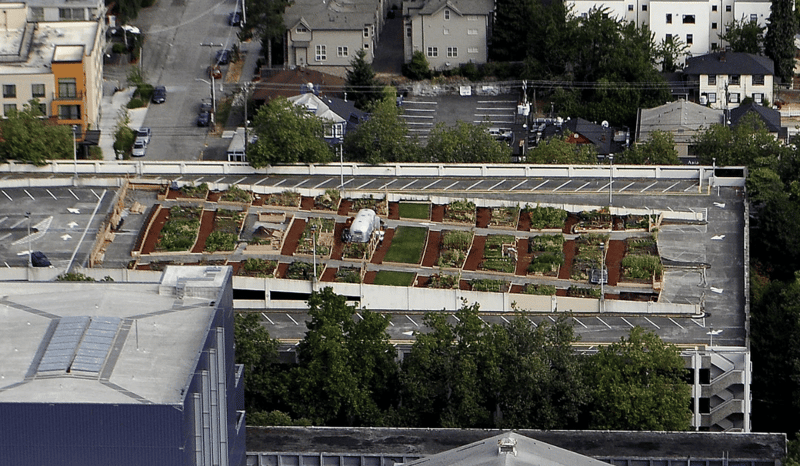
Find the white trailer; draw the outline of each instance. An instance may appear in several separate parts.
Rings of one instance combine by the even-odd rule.
[[[361,209],[357,214],[351,225],[349,230],[350,236],[349,240],[352,242],[361,243],[365,243],[369,241],[374,231],[380,231],[380,219],[374,210],[370,209]]]

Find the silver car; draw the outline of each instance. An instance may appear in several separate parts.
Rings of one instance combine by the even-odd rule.
[[[135,157],[144,157],[146,154],[146,145],[143,140],[138,140],[134,143],[133,147],[131,156]]]

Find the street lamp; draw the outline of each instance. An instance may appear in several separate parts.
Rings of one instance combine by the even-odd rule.
[[[28,221],[28,268],[32,267],[32,258],[31,235],[31,213],[26,211],[25,215]]]
[[[310,230],[312,234],[313,250],[313,269],[312,290],[316,290],[317,271],[316,252],[316,225],[312,223]]]
[[[604,281],[605,283],[604,276],[604,255],[605,245],[603,241],[599,244],[601,255],[601,266],[600,275],[599,279],[601,287],[601,295],[600,299],[601,305],[601,312],[605,311],[604,310]]]
[[[74,178],[76,182],[78,177],[77,168],[77,146],[76,142],[80,129],[79,125],[72,125],[73,144],[73,148],[74,168]]]
[[[195,78],[196,81],[200,81],[210,85],[211,89],[212,109],[212,111],[215,119],[216,115],[216,109],[215,86],[215,79],[212,72],[211,77],[211,82],[205,80],[200,78]]]
[[[710,336],[710,342],[709,346],[712,347],[713,347],[713,336],[718,335],[724,331],[721,329],[717,330],[713,330],[713,326],[710,331],[706,333],[706,334]]]
[[[610,163],[609,168],[609,180],[610,178],[609,187],[609,207],[611,207],[613,199],[612,200],[613,194],[613,154],[609,154],[608,158]]]

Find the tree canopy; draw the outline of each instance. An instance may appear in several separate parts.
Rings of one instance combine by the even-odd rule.
[[[364,110],[370,109],[373,103],[381,99],[382,95],[381,90],[381,85],[376,78],[375,73],[371,65],[366,60],[366,53],[363,49],[359,49],[351,61],[350,66],[346,72],[346,85],[345,90],[350,98],[354,101],[357,108]]]
[[[359,125],[355,131],[350,131],[345,135],[344,148],[349,160],[359,162],[374,164],[416,161],[418,149],[415,142],[408,138],[408,129],[404,120],[400,117],[401,108],[397,106],[393,96],[387,96],[374,104],[368,119]]]
[[[0,119],[0,160],[14,160],[31,163],[35,165],[45,165],[49,159],[73,159],[73,137],[71,127],[53,124],[48,119],[43,119],[38,107],[38,102],[34,100],[24,106],[23,110],[13,110],[7,111],[5,119]]]
[[[764,40],[765,53],[774,61],[775,69],[775,76],[779,77],[785,82],[791,82],[794,71],[795,50],[794,37],[798,30],[797,17],[793,12],[795,3],[791,0],[772,0],[770,16],[768,20],[767,30]]]
[[[277,164],[304,163],[325,163],[331,160],[332,150],[323,139],[325,121],[307,112],[304,107],[294,105],[284,98],[279,97],[260,107],[253,121],[254,131],[258,137],[257,141],[248,147],[248,162],[256,168]]]
[[[442,122],[438,123],[429,134],[427,144],[422,153],[423,161],[437,163],[506,163],[510,161],[511,149],[505,143],[496,140],[487,130],[486,125],[476,125],[458,120],[455,126],[449,127]]]
[[[540,164],[597,164],[597,152],[594,144],[575,144],[568,142],[570,134],[559,137],[554,137],[543,140],[534,148],[529,150],[527,154],[527,161],[531,163]]]
[[[748,18],[742,17],[742,19],[737,21],[735,20],[727,25],[725,33],[719,34],[719,38],[724,41],[728,42],[733,52],[748,53],[759,55],[762,53],[764,45],[764,32],[765,28],[759,25],[757,21],[752,21]]]
[[[618,163],[624,164],[647,165],[677,165],[681,163],[679,159],[672,133],[660,131],[655,131],[650,134],[648,141],[633,145],[617,156]]]

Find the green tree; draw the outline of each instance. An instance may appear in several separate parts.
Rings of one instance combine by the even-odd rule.
[[[356,52],[355,57],[351,60],[350,65],[346,72],[346,83],[345,90],[355,103],[356,107],[363,110],[371,109],[373,103],[381,99],[381,90],[382,86],[376,78],[375,73],[370,63],[366,62],[366,53],[362,48]]]
[[[416,144],[408,138],[408,129],[405,121],[400,117],[401,108],[397,106],[393,97],[386,97],[374,104],[368,120],[360,124],[355,131],[349,132],[345,135],[344,148],[348,160],[367,163],[375,165],[383,163],[408,162],[416,160],[417,154]]]
[[[248,160],[253,166],[258,168],[276,164],[305,163],[325,163],[331,160],[332,152],[328,145],[323,139],[325,122],[321,119],[308,113],[304,107],[294,105],[284,98],[280,97],[270,101],[259,109],[253,121],[254,129],[259,139],[248,147]]]
[[[571,66],[573,55],[573,49],[576,45],[569,39],[575,35],[580,22],[570,12],[565,2],[544,2],[540,0],[528,0],[530,4],[531,15],[523,19],[521,26],[523,32],[513,36],[524,49],[525,53],[521,53],[512,59],[516,60],[524,56],[524,66],[523,77],[534,79],[568,79],[567,69]],[[494,28],[493,34],[497,33]]]
[[[540,164],[597,164],[597,152],[595,146],[591,144],[574,144],[566,141],[570,140],[569,134],[562,137],[553,137],[542,141],[534,148],[527,152],[527,159],[529,163]]]
[[[533,13],[534,5],[540,2],[529,0],[496,0],[494,9],[495,13],[492,30],[492,38],[489,52],[493,60],[500,61],[514,61],[526,56],[529,52],[527,38],[529,29],[534,27],[529,23],[534,17]]]
[[[762,53],[764,45],[764,32],[765,28],[760,26],[757,21],[753,21],[743,16],[741,20],[731,22],[726,27],[726,32],[718,35],[720,39],[728,43],[733,52],[747,53],[759,55]]]
[[[410,63],[404,65],[404,69],[403,74],[414,80],[421,80],[430,78],[431,74],[429,63],[423,52],[419,51],[414,51]]]
[[[661,64],[661,70],[664,72],[675,72],[678,67],[678,60],[686,54],[689,48],[677,35],[671,35],[668,37],[663,38],[661,42],[655,49],[656,61]]]
[[[681,163],[678,156],[672,134],[668,132],[658,131],[653,131],[646,142],[639,144],[635,144],[618,156],[618,163],[638,165],[677,165]]]
[[[289,2],[285,0],[246,0],[246,18],[247,22],[241,35],[242,39],[252,36],[260,37],[262,48],[266,54],[267,63],[270,67],[273,63],[273,44],[276,42],[280,44],[286,31],[283,16],[285,9],[289,6]]]
[[[287,395],[285,374],[278,361],[278,341],[271,338],[267,330],[261,323],[257,313],[235,314],[234,336],[236,345],[236,363],[244,365],[245,389],[245,407],[248,413],[267,412],[279,409],[286,410],[288,407],[285,401]],[[252,425],[268,425],[255,423],[250,419]]]
[[[787,153],[790,149],[779,142],[770,134],[765,125],[755,112],[748,112],[735,126],[721,125],[713,125],[693,139],[696,153],[702,164],[711,165],[716,158],[716,166],[733,165],[744,165],[753,168],[757,166],[770,166],[774,164],[779,155]]]
[[[307,418],[318,424],[331,425],[380,425],[386,408],[392,404],[397,370],[394,347],[389,343],[385,329],[389,321],[388,317],[362,310],[360,320],[355,321],[356,308],[347,304],[344,296],[336,295],[329,286],[320,291],[313,292],[308,300],[310,321],[307,325],[308,331],[299,346],[299,364],[292,372],[292,395],[291,402],[295,416]]]
[[[458,121],[454,127],[448,127],[442,122],[438,123],[430,133],[427,144],[423,152],[423,157],[425,161],[437,163],[506,163],[510,161],[511,149],[505,143],[498,141],[488,132],[486,125],[479,125]]]
[[[21,111],[13,109],[6,113],[6,118],[0,120],[0,160],[14,160],[31,163],[38,166],[45,165],[50,159],[73,159],[73,137],[71,127],[62,125],[54,125],[49,120],[43,119],[39,107],[38,101],[32,99]]]
[[[791,82],[794,71],[794,62],[795,52],[794,37],[798,30],[797,19],[793,11],[795,3],[791,0],[772,0],[770,17],[768,19],[767,31],[764,40],[765,54],[773,60],[775,67],[775,75],[785,82]]]
[[[591,358],[592,374],[591,379],[595,389],[590,423],[592,429],[637,430],[686,430],[690,427],[691,413],[689,408],[691,399],[690,388],[683,379],[684,364],[677,347],[662,341],[658,336],[639,327],[632,328],[628,338],[623,337],[618,342],[603,348]]]

